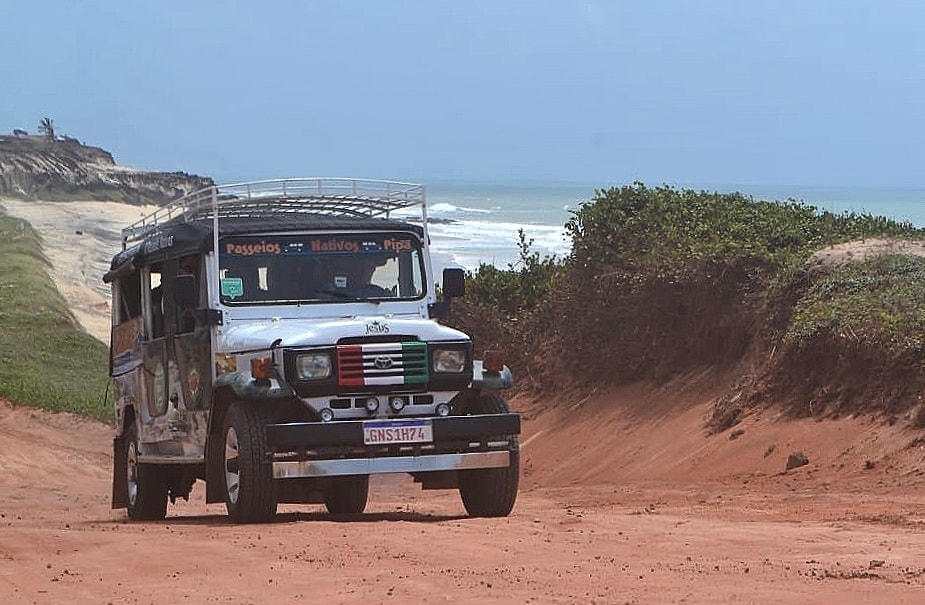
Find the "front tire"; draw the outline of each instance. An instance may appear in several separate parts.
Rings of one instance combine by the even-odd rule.
[[[519,483],[519,440],[514,435],[510,452],[510,461],[509,466],[502,468],[463,470],[458,472],[459,492],[467,513],[474,517],[503,517],[509,515],[516,500]],[[480,395],[469,408],[473,414],[503,414],[510,412],[505,400],[497,395]]]
[[[127,508],[128,515],[131,520],[160,520],[166,518],[167,500],[168,496],[166,479],[164,469],[156,465],[140,463],[138,459],[139,443],[137,427],[133,422],[128,429],[125,436],[127,443],[126,454]]]
[[[358,475],[354,476],[333,477],[328,488],[324,491],[324,502],[329,513],[338,515],[363,513],[368,502],[369,480],[369,475]]]
[[[242,402],[233,402],[226,416],[223,430],[224,440],[224,476],[226,509],[230,518],[237,523],[258,523],[271,521],[276,515],[278,500],[276,488],[272,475],[272,467],[267,457],[268,448],[266,438],[267,415],[256,405],[247,405]]]

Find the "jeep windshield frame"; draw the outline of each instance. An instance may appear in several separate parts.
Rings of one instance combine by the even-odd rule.
[[[422,299],[427,291],[426,270],[421,242],[415,233],[404,231],[382,231],[378,232],[319,232],[234,235],[221,238],[219,244],[219,290],[221,303],[228,306],[294,304],[318,304],[393,301],[416,301]]]
[[[424,185],[380,180],[315,177],[258,181],[211,186],[180,198],[156,210],[122,230],[122,252],[116,255],[104,279],[111,279],[142,266],[189,254],[205,254],[208,274],[208,305],[215,310],[238,299],[222,292],[222,277],[218,258],[221,253],[220,240],[231,237],[280,235],[389,233],[411,238],[415,267],[420,266],[419,289],[400,289],[385,297],[381,291],[348,297],[334,287],[328,300],[319,302],[384,302],[388,304],[422,299],[429,303],[437,301],[429,243],[427,207]],[[299,297],[298,301],[316,302],[312,297]]]

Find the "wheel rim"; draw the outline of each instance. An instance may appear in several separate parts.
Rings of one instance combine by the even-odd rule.
[[[227,496],[231,503],[236,503],[238,499],[239,495],[240,482],[238,458],[239,454],[238,440],[234,427],[229,427],[226,432],[225,453],[225,481]]]
[[[128,444],[127,465],[127,478],[128,498],[129,506],[134,507],[137,500],[138,492],[138,463],[137,446],[134,440]]]

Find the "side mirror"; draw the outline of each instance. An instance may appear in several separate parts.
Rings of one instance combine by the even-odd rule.
[[[197,278],[192,275],[177,275],[174,279],[173,299],[176,304],[182,307],[196,307],[199,301],[198,297]]]
[[[463,269],[459,268],[444,268],[442,286],[444,297],[448,299],[456,297],[462,297],[465,293],[465,275]]]

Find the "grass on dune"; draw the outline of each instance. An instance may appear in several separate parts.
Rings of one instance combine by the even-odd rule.
[[[15,403],[56,411],[68,411],[107,422],[111,420],[112,412],[104,397],[108,380],[108,352],[106,346],[80,329],[48,274],[49,265],[43,256],[41,238],[29,223],[10,216],[0,210],[0,395]]]

